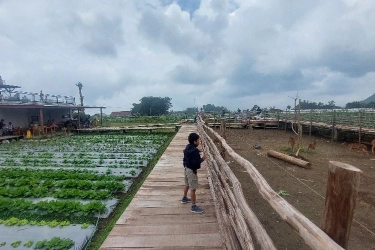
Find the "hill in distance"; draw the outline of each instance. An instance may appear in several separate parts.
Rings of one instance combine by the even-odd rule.
[[[364,100],[361,101],[361,103],[366,103],[366,104],[371,102],[375,102],[375,92],[374,94]]]

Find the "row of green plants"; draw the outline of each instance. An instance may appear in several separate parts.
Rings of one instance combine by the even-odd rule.
[[[0,151],[13,149],[19,152],[25,152],[29,151],[36,152],[65,152],[63,153],[73,152],[77,153],[84,152],[94,152],[109,153],[109,154],[117,152],[126,153],[130,153],[147,152],[151,149],[159,147],[168,137],[167,135],[157,134],[159,135],[144,135],[140,136],[136,135],[135,136],[121,135],[100,135],[90,137],[86,136],[89,139],[84,139],[85,136],[78,136],[65,138],[52,138],[51,140],[43,141],[38,140],[19,143],[8,144],[1,148]]]
[[[11,179],[20,179],[24,178],[39,179],[47,180],[51,179],[56,180],[68,180],[72,179],[75,180],[98,181],[121,181],[125,178],[123,176],[101,175],[96,171],[84,169],[56,169],[52,170],[48,169],[19,168],[18,168],[0,168],[0,178]]]
[[[38,241],[34,244],[34,240],[29,240],[24,243],[23,244],[24,247],[31,248],[33,245],[33,249],[57,250],[65,250],[69,249],[74,246],[74,241],[70,239],[57,237],[53,237],[51,240],[43,239],[45,240]],[[13,242],[12,241],[11,245],[13,248],[17,248],[22,244],[22,240],[17,240]],[[2,247],[6,246],[6,242],[4,241],[0,243],[0,247]]]
[[[27,165],[29,164],[46,166],[51,165],[56,165],[56,163],[70,164],[75,165],[83,165],[102,164],[108,162],[123,164],[128,164],[133,165],[138,164],[143,165],[145,161],[147,161],[150,156],[146,157],[140,157],[135,159],[125,158],[62,158],[64,159],[58,158],[52,158],[54,159],[49,158],[29,157],[16,158],[16,156],[12,155],[8,155],[4,154],[2,164],[5,165],[9,164],[14,165]]]
[[[19,198],[38,198],[49,197],[65,199],[82,199],[84,200],[88,199],[101,200],[110,199],[114,197],[110,191],[106,190],[91,190],[69,189],[63,189],[59,190],[53,189],[49,189],[45,187],[37,187],[31,188],[27,186],[21,186],[23,187],[12,188],[8,188],[0,187],[0,197]]]
[[[52,160],[38,160],[40,159],[24,160],[20,161],[20,160],[9,157],[4,158],[4,160],[0,161],[0,166],[11,167],[44,167],[63,168],[61,167],[68,168],[94,168],[98,167],[121,168],[127,168],[142,167],[147,165],[148,161],[143,160],[139,161],[135,160],[136,161],[128,160],[130,161],[119,160],[115,160],[115,161],[99,159],[97,160],[75,160],[77,159],[69,160],[64,160],[60,162]]]
[[[113,180],[105,181],[94,181],[71,179],[58,180],[54,179],[44,179],[29,177],[31,178],[25,178],[23,175],[18,178],[13,179],[5,178],[0,178],[0,187],[20,187],[33,188],[37,187],[42,188],[52,189],[52,191],[56,191],[56,189],[65,188],[76,188],[82,190],[91,190],[95,191],[100,190],[107,190],[111,192],[117,192],[125,190],[125,184]]]
[[[5,213],[9,211],[13,213],[18,212],[24,212],[26,211],[32,213],[45,215],[52,214],[58,214],[63,216],[67,214],[72,214],[76,216],[94,216],[101,213],[105,212],[106,208],[105,204],[99,201],[92,201],[85,204],[78,201],[66,200],[45,200],[34,203],[32,201],[20,198],[16,198],[18,199],[0,197],[0,213],[4,212]]]
[[[103,159],[121,159],[142,160],[146,160],[150,158],[148,154],[140,153],[110,153],[88,152],[81,152],[77,153],[73,152],[54,152],[54,153],[42,151],[40,152],[31,151],[25,152],[21,152],[17,150],[13,149],[14,150],[2,151],[2,156],[11,156],[16,158],[27,159],[31,159],[35,158],[43,160],[48,159],[98,159],[96,158]]]
[[[47,226],[53,228],[58,227],[62,228],[70,225],[72,224],[68,221],[59,221],[55,219],[50,221],[46,220],[39,220],[41,221],[35,220],[22,219],[15,217],[11,217],[11,218],[3,220],[4,219],[0,219],[0,225],[11,226],[23,226],[27,225],[34,226]],[[81,225],[82,228],[86,228],[90,224],[86,223]]]
[[[103,117],[103,126],[108,126],[112,125],[112,126],[140,124],[164,123],[176,123],[180,121],[183,117],[183,115],[163,115],[159,116],[142,116],[120,117]]]

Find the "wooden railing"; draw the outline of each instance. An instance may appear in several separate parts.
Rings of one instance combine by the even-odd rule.
[[[211,191],[215,202],[217,215],[223,234],[224,242],[227,249],[254,249],[253,241],[251,236],[250,231],[254,234],[258,243],[262,249],[277,249],[254,213],[248,205],[244,197],[240,183],[227,164],[221,156],[219,151],[208,133],[220,143],[225,151],[239,164],[244,167],[258,188],[261,195],[281,217],[285,221],[303,238],[307,245],[316,250],[343,249],[325,233],[274,191],[263,177],[251,163],[236,153],[219,134],[199,120],[197,126],[201,137],[204,150],[208,157],[207,161],[208,167],[208,176],[211,187]]]

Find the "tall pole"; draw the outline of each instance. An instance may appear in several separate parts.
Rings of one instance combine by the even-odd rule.
[[[294,100],[294,123],[296,123],[297,118],[296,103],[296,102],[298,98],[298,92],[295,98],[288,96]],[[300,102],[299,105],[300,107]],[[293,128],[293,123],[292,126]]]
[[[83,97],[82,92],[83,84],[80,82],[75,85],[79,88],[80,101],[82,107],[83,105]]]

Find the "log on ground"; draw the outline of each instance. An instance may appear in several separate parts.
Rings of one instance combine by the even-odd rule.
[[[299,159],[285,154],[272,150],[270,150],[266,152],[268,155],[282,160],[296,165],[305,168],[311,168],[311,164],[310,162]]]

